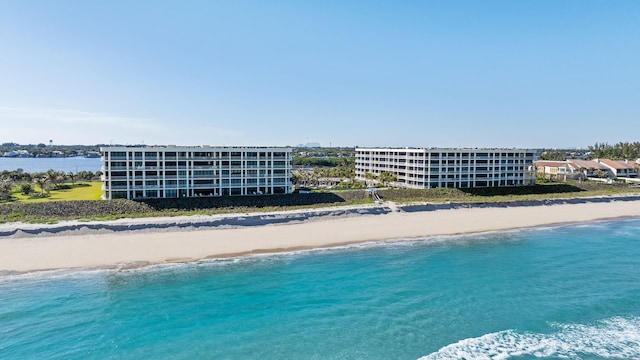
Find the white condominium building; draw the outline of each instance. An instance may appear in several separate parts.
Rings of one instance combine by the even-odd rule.
[[[130,199],[227,196],[234,195],[287,194],[291,192],[291,148],[281,147],[216,147],[202,146],[196,147],[154,146],[131,147],[127,146],[101,147],[103,166],[103,199],[125,198]]]
[[[409,188],[465,188],[534,185],[535,178],[531,171],[535,154],[535,150],[513,149],[461,149],[427,148],[356,148],[356,177],[361,180],[365,180],[368,174],[378,175],[382,172],[389,172],[397,177],[396,185]]]

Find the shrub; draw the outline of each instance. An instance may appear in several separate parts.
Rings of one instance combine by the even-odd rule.
[[[31,184],[25,183],[21,185],[20,188],[21,193],[25,195],[29,195],[33,192],[33,188]]]

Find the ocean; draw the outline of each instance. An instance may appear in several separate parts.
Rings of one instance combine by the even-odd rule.
[[[5,276],[0,279],[0,359],[541,359],[640,359],[640,220],[631,220],[493,233],[365,244],[328,249],[148,267],[125,271],[105,270],[63,271]]]
[[[45,172],[50,169],[67,173],[70,172],[76,173],[82,171],[89,171],[93,172],[100,171],[102,164],[101,158],[70,157],[58,158],[18,158],[0,157],[0,172],[5,170],[12,171],[19,169],[23,169],[23,171],[28,173]]]

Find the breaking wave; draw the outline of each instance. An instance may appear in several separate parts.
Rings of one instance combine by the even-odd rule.
[[[438,351],[421,358],[421,360],[452,359],[508,359],[514,357],[523,357],[580,359],[593,357],[623,359],[640,359],[640,317],[629,318],[615,317],[599,321],[591,325],[573,324],[550,324],[556,331],[550,334],[532,333],[522,333],[512,330],[502,331],[488,334],[475,338],[464,339],[456,343],[445,346]]]

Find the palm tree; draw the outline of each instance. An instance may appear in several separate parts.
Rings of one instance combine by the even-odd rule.
[[[310,185],[311,180],[313,172],[314,171],[304,170],[299,170],[297,174],[297,183],[302,187],[309,187]]]
[[[59,175],[58,171],[51,169],[47,170],[45,177],[46,176],[47,177],[49,182],[53,185],[54,188],[57,188],[58,184]]]
[[[382,171],[384,172],[381,172],[378,178],[383,184],[383,186],[385,186],[389,183],[391,182],[395,182],[397,179],[397,178],[393,173],[386,171]]]
[[[40,186],[41,190],[41,195],[44,196],[45,191],[48,191],[48,188],[46,186],[49,181],[49,179],[46,175],[35,179],[34,182]]]
[[[70,172],[66,175],[70,178],[72,182],[72,184],[75,184],[75,174],[72,172]]]
[[[298,185],[300,182],[300,176],[298,174],[294,173],[292,173],[290,178],[291,182],[294,186]]]
[[[309,174],[309,178],[308,178],[310,185],[310,186],[314,187],[313,186],[317,187],[319,184],[319,180],[318,182],[319,176],[315,171],[310,171]]]

